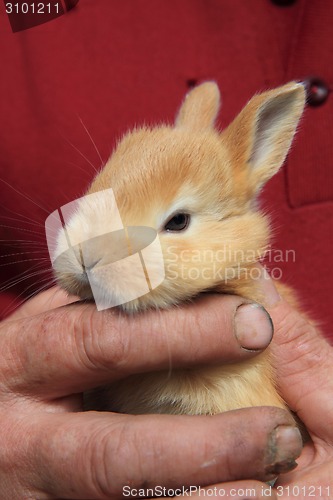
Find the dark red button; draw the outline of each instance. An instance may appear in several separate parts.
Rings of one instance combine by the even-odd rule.
[[[198,79],[194,78],[189,78],[186,82],[187,87],[191,89],[191,88],[195,87],[198,83]]]
[[[271,0],[275,5],[284,7],[285,6],[290,6],[294,4],[298,0]]]
[[[330,91],[328,86],[325,81],[317,77],[309,77],[303,81],[306,90],[307,96],[307,104],[313,107],[319,106],[323,104],[327,99]]]
[[[65,0],[65,4],[66,4],[67,11],[73,8],[77,4],[79,0]]]

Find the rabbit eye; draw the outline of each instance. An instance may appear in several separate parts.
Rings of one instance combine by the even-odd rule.
[[[177,213],[165,224],[164,229],[166,231],[175,232],[180,231],[184,231],[188,226],[190,222],[190,215],[185,213]]]

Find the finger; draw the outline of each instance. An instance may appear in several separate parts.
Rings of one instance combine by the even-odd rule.
[[[315,429],[325,437],[329,431],[333,435],[333,382],[333,349],[323,337],[315,326],[304,314],[299,312],[280,296],[271,280],[267,274],[262,283],[262,288],[268,300],[268,308],[275,326],[275,334],[272,349],[277,362],[278,383],[281,392],[288,405],[297,413],[308,429]]]
[[[47,312],[42,315],[6,324],[0,327],[0,352],[7,361],[5,372],[2,378],[6,377],[6,387],[28,394],[40,395],[54,398],[81,391],[136,373],[201,364],[222,363],[248,359],[256,353],[242,347],[245,341],[245,321],[250,337],[250,344],[255,346],[255,336],[259,337],[258,344],[262,347],[269,343],[272,336],[272,324],[264,309],[247,304],[239,296],[204,296],[195,303],[168,310],[154,311],[130,316],[115,310],[97,312],[93,304],[77,304]],[[237,337],[237,330],[241,331],[240,342]]]
[[[293,421],[288,413],[277,408],[262,407],[234,411],[211,417],[203,416],[169,416],[165,415],[133,416],[93,412],[65,415],[49,415],[36,423],[39,432],[29,431],[28,436],[34,436],[31,448],[30,467],[39,472],[31,480],[37,489],[56,498],[120,498],[132,493],[131,489],[149,489],[158,486],[171,488],[213,484],[224,481],[236,480],[244,477],[268,480],[279,472],[289,470],[295,466],[295,460],[302,450],[301,435],[296,427],[289,427]],[[287,434],[282,434],[288,428]]]
[[[254,480],[248,480],[244,481],[235,481],[217,484],[206,487],[192,486],[179,498],[186,498],[190,495],[192,497],[204,497],[231,498],[234,500],[256,500],[265,498],[277,499],[276,493],[271,486],[265,483]]]
[[[26,302],[21,306],[13,313],[8,317],[7,317],[5,321],[11,321],[25,318],[40,314],[46,311],[53,309],[75,302],[79,300],[79,298],[74,296],[70,296],[63,290],[57,286],[53,287],[40,293]]]

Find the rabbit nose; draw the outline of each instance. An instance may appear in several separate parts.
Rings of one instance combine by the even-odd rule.
[[[87,276],[87,272],[91,271],[97,264],[101,261],[102,257],[97,258],[90,260],[87,256],[86,254],[85,259],[83,255],[82,244],[78,244],[78,250],[79,256],[78,254],[79,259],[79,263],[81,266],[86,276]]]
[[[130,226],[125,228],[95,237],[81,244],[82,259],[86,267],[86,272],[97,308],[101,310],[123,304],[142,296],[158,286],[165,279],[163,255],[156,230],[150,227],[142,226]]]
[[[92,271],[93,272],[99,267],[116,262],[125,258],[131,254],[131,248],[127,241],[125,231],[123,230],[114,231],[90,238],[88,240],[81,242],[78,246],[78,251],[81,264],[86,272]]]
[[[124,259],[139,252],[152,243],[158,234],[153,228],[142,226],[132,226],[123,229],[103,234],[89,239],[80,243],[77,247],[77,251],[81,265],[86,271],[93,270],[103,265],[111,264]]]

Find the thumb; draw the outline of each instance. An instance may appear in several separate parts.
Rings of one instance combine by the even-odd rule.
[[[332,428],[333,420],[333,349],[320,332],[314,323],[296,305],[297,301],[293,296],[293,292],[288,287],[273,282],[265,269],[261,278],[261,285],[265,298],[265,305],[273,321],[275,333],[271,346],[277,373],[279,391],[291,409],[296,412],[309,430],[316,429],[316,433],[327,436],[327,431]],[[283,297],[279,294],[280,290]]]

